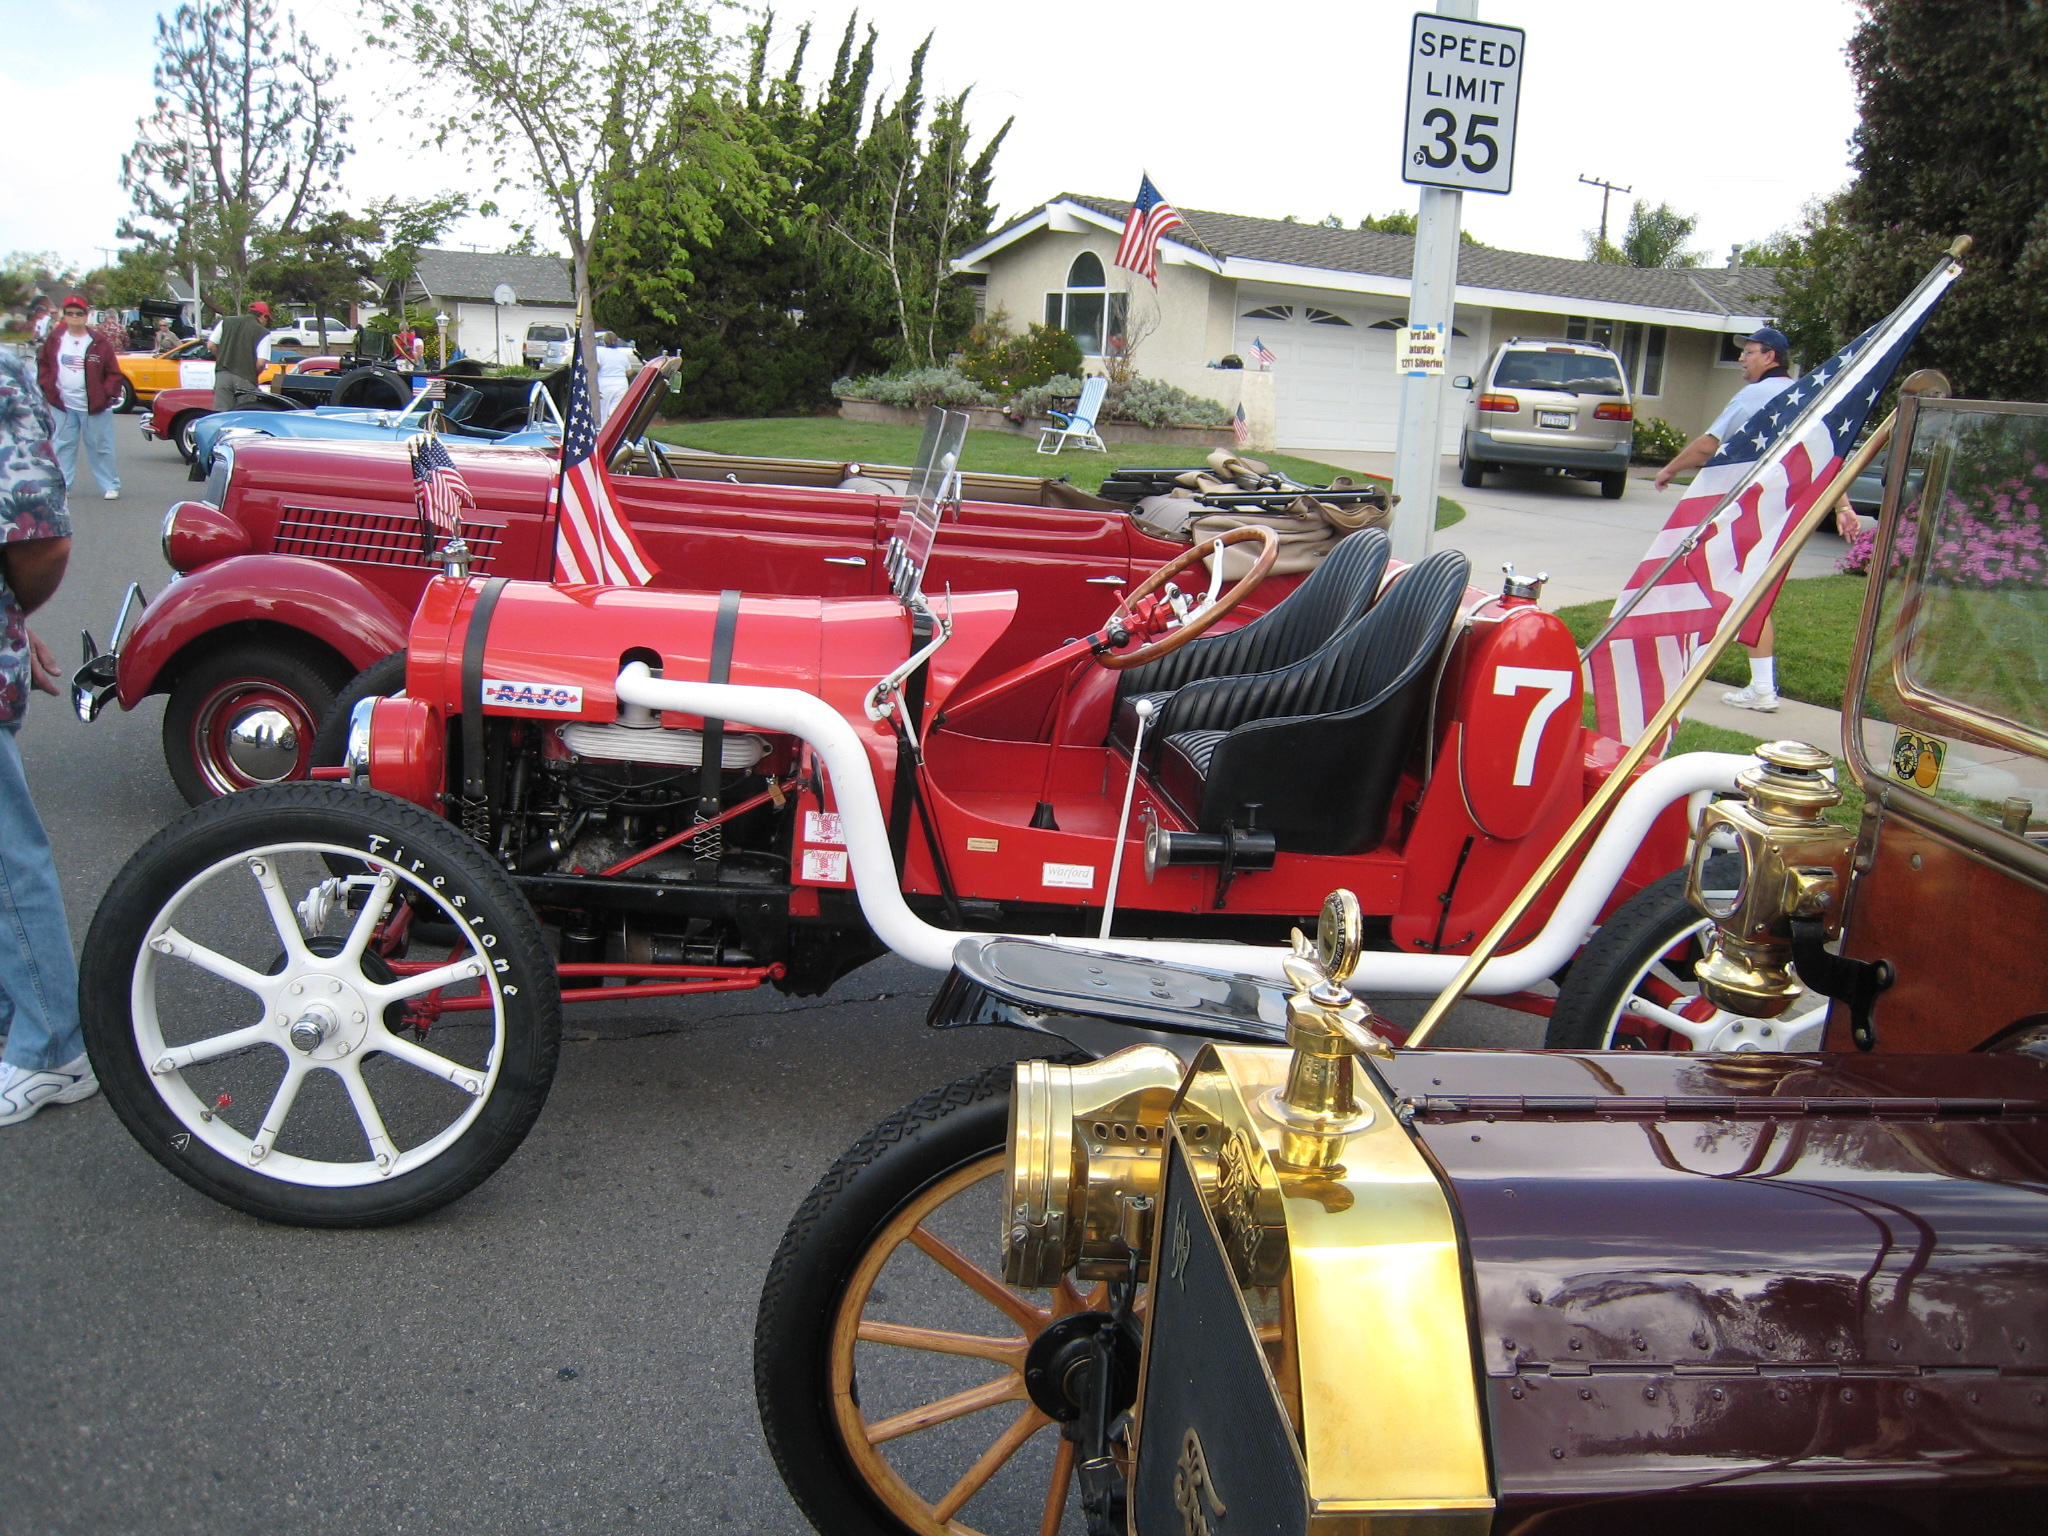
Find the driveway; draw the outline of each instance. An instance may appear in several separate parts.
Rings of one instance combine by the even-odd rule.
[[[1541,601],[1550,608],[1616,597],[1678,499],[1678,490],[1659,492],[1652,483],[1655,467],[1634,468],[1624,497],[1607,501],[1593,482],[1522,471],[1490,473],[1483,488],[1471,489],[1460,486],[1455,457],[1445,457],[1440,492],[1466,507],[1466,519],[1436,535],[1434,547],[1463,549],[1472,559],[1475,586],[1492,587],[1502,564],[1512,562],[1520,572],[1547,571],[1551,575]],[[1833,574],[1846,542],[1827,532],[1816,534],[1799,556],[1792,573],[1795,578]],[[1391,475],[1393,454],[1290,449],[1285,451],[1344,468]]]

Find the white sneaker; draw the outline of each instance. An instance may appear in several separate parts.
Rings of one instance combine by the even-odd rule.
[[[116,489],[104,491],[103,499],[110,501],[120,499],[120,491]]]
[[[51,1071],[38,1071],[0,1064],[0,1127],[31,1118],[47,1103],[76,1103],[98,1092],[99,1086],[88,1057],[81,1055]]]
[[[1779,706],[1779,698],[1775,691],[1761,688],[1753,683],[1739,690],[1722,694],[1723,702],[1736,707],[1763,712],[1775,712]]]

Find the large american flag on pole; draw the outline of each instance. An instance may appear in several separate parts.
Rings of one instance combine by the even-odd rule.
[[[1157,286],[1157,248],[1160,239],[1168,229],[1185,226],[1183,218],[1161,195],[1146,174],[1141,176],[1141,186],[1128,216],[1114,260],[1114,265],[1139,273]]]
[[[569,405],[564,424],[561,473],[556,494],[557,527],[555,579],[565,584],[646,585],[657,571],[613,501],[603,469],[595,454],[597,426],[579,340],[572,357]]]
[[[1727,609],[1753,587],[1786,535],[1836,475],[1919,328],[1961,268],[1951,259],[1926,278],[1900,308],[1764,405],[1730,436],[1694,480],[1623,589],[1616,613],[1643,595],[1587,658],[1600,732],[1632,742],[1689,669],[1701,644],[1713,635]]]

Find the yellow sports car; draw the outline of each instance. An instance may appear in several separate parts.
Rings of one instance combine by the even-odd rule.
[[[140,351],[119,353],[117,361],[127,386],[115,409],[126,412],[150,403],[160,391],[176,388],[211,388],[214,382],[215,355],[204,335],[189,339],[162,356]],[[289,364],[282,361],[265,362],[258,378],[259,385],[267,384]]]

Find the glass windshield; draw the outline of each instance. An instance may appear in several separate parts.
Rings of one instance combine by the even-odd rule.
[[[2048,844],[2048,513],[2048,415],[2042,407],[1930,400],[1919,407],[1901,496],[1870,578],[1881,583],[1880,605],[1861,703],[1865,757],[1872,772],[2016,835]]]
[[[1624,387],[1619,367],[1611,357],[1573,353],[1544,351],[1540,352],[1509,352],[1501,358],[1493,383],[1496,388],[1548,389],[1583,394],[1620,395]]]

